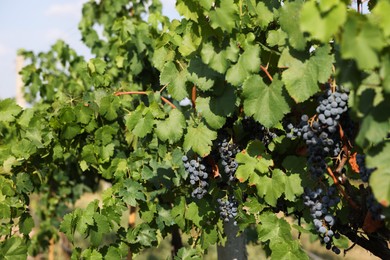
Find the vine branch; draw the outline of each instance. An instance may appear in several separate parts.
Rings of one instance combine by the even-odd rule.
[[[349,196],[341,186],[341,185],[335,176],[330,167],[327,167],[327,170],[329,174],[332,178],[335,184],[340,192],[345,198],[351,206],[352,207],[357,210],[361,209],[360,208]]]

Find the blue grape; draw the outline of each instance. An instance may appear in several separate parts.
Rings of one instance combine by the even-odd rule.
[[[240,150],[237,144],[229,142],[229,137],[227,136],[222,136],[222,138],[221,138],[217,141],[216,146],[218,150],[218,154],[221,161],[222,168],[227,178],[227,182],[231,182],[235,180],[235,176],[234,175],[238,166],[238,165],[235,159],[236,154],[240,152]]]
[[[313,218],[313,223],[319,236],[326,245],[326,249],[331,249],[333,241],[332,240],[338,233],[333,230],[332,229],[335,223],[335,218],[332,214],[328,213],[331,212],[331,207],[330,202],[335,202],[339,200],[339,197],[337,197],[336,189],[334,186],[330,186],[326,190],[319,188],[313,190],[306,188],[303,195],[304,205],[310,208],[311,215]]]
[[[207,183],[208,177],[207,169],[208,171],[208,169],[204,163],[202,158],[198,157],[195,159],[188,160],[190,159],[185,155],[182,158],[182,159],[185,169],[189,174],[189,179],[190,184],[194,186],[194,188],[191,194],[192,198],[202,199],[203,197],[207,192],[208,182]]]
[[[226,222],[228,222],[236,217],[238,213],[238,204],[234,197],[235,196],[227,196],[227,197],[220,199],[222,198],[217,199],[217,201],[219,205],[218,209],[220,214],[220,218]],[[236,221],[235,224],[236,226]]]
[[[367,168],[365,162],[365,155],[357,154],[356,157],[356,161],[359,167],[359,173],[362,181],[367,182],[369,181],[369,176],[370,178],[371,174],[375,169],[371,168]]]

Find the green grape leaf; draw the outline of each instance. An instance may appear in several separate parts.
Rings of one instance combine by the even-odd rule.
[[[214,100],[213,100],[209,97],[204,98],[199,96],[196,100],[196,107],[198,112],[202,114],[208,125],[214,129],[218,129],[222,127],[225,123],[226,119],[224,115],[220,115],[213,111],[210,106],[212,105]],[[227,104],[229,103],[224,103]]]
[[[302,249],[298,241],[287,241],[284,243],[277,243],[272,245],[271,250],[272,250],[271,257],[272,259],[289,260],[297,260],[295,259],[309,260],[309,258],[307,254]]]
[[[244,203],[243,210],[251,214],[259,214],[266,206],[266,204],[262,203],[261,204],[257,198],[249,198],[251,197],[247,198],[245,202]]]
[[[139,243],[144,246],[148,247],[152,246],[152,243],[157,240],[156,234],[156,230],[151,228],[147,224],[143,223],[138,225],[133,229],[128,229],[128,232],[126,237],[129,243]]]
[[[259,71],[260,67],[260,47],[257,45],[248,45],[245,50],[243,54],[241,54],[239,58],[237,63],[231,66],[228,70],[226,74],[226,80],[233,85],[237,86],[241,85],[250,74]]]
[[[34,187],[31,178],[29,174],[24,172],[21,172],[17,174],[16,179],[16,190],[19,192],[27,193],[27,194],[33,191]]]
[[[34,226],[34,221],[32,217],[29,213],[23,213],[21,217],[20,216],[19,226],[19,230],[22,234],[27,235],[29,235],[35,225]],[[0,214],[1,216],[1,212]]]
[[[301,176],[298,174],[289,174],[291,175],[286,175],[285,180],[285,195],[286,199],[293,202],[296,201],[297,197],[303,194],[304,190],[303,189]]]
[[[236,160],[239,165],[236,171],[235,175],[237,179],[241,182],[245,182],[247,180],[252,176],[250,175],[256,174],[255,171],[256,166],[258,162],[258,159],[250,156],[247,154],[242,153],[238,153],[236,156]]]
[[[214,140],[217,138],[217,133],[211,130],[206,126],[202,123],[198,123],[200,124],[194,125],[195,124],[188,126],[187,133],[184,140],[183,147],[185,151],[189,151],[191,149],[199,155],[203,157],[209,154],[211,150],[212,142]]]
[[[4,241],[0,242],[0,258],[6,260],[23,260],[27,259],[27,245],[26,245],[21,237],[13,236]]]
[[[310,67],[303,63],[297,62],[294,66],[290,68],[283,72],[282,77],[286,85],[286,89],[287,89],[290,95],[297,103],[302,102],[310,98],[314,94],[319,91],[319,88],[314,74]]]
[[[171,212],[172,216],[173,217],[176,224],[182,229],[186,228],[185,227],[185,219],[184,214],[185,216],[186,207],[185,198],[183,197],[179,197],[181,198],[176,198],[175,201],[174,207],[173,207]]]
[[[190,61],[188,68],[188,73],[189,73],[187,78],[189,81],[194,83],[200,90],[205,91],[210,89],[214,86],[215,82],[215,78],[219,77],[219,74],[203,63],[201,59],[199,58],[195,58]]]
[[[266,127],[271,127],[277,124],[283,117],[286,113],[290,112],[290,108],[288,103],[283,95],[283,83],[276,78],[273,81],[270,86],[267,86],[259,75],[253,75],[246,80],[243,85],[244,109],[245,113],[250,116],[253,115],[254,119],[261,123]]]
[[[277,200],[285,191],[286,177],[284,173],[280,170],[279,169],[275,169],[272,173],[272,178],[271,178],[267,176],[260,176],[258,180],[259,182],[255,184],[257,188],[257,192],[259,196],[264,197],[265,201],[272,206],[276,206]]]
[[[7,219],[11,218],[11,208],[8,204],[0,202],[0,219]],[[4,196],[2,193],[1,196]]]
[[[198,19],[197,6],[197,1],[191,0],[178,0],[176,3],[176,9],[179,13],[182,16],[190,20],[196,21],[197,23]]]
[[[210,42],[204,42],[201,47],[201,55],[202,61],[216,71],[220,73],[224,73],[225,72],[227,68],[229,63],[227,59],[224,51],[216,52],[214,47],[212,43]]]
[[[172,97],[177,100],[181,100],[188,96],[188,94],[186,88],[187,74],[187,70],[183,67],[181,71],[179,71],[174,63],[170,61],[166,63],[161,72],[160,77],[160,83],[161,85],[165,85],[169,86],[167,88]]]
[[[342,235],[341,234],[340,238],[336,239],[335,237],[333,240],[334,245],[340,248],[341,249],[345,249],[349,248],[350,244],[350,242],[348,238],[346,236]]]
[[[390,9],[390,2],[385,0],[381,0],[379,1],[378,1],[371,13],[372,14],[370,18],[374,21],[372,22],[375,23],[383,30],[385,36],[388,37],[390,36],[390,15],[389,17]]]
[[[298,242],[293,240],[291,233],[291,229],[290,225],[286,220],[282,218],[278,218],[275,214],[269,212],[265,212],[260,217],[260,223],[257,227],[258,236],[260,241],[264,242],[269,241],[269,245],[271,250],[271,255],[272,259],[309,259],[308,257],[302,249]]]
[[[0,121],[3,122],[11,122],[15,120],[15,116],[17,116],[22,110],[22,108],[18,105],[15,102],[15,101],[9,98],[2,100],[0,100]]]
[[[94,221],[93,217],[98,207],[98,202],[99,201],[95,200],[91,202],[90,202],[85,210],[83,210],[79,216],[77,226],[77,231],[81,233],[82,234],[86,234],[88,227],[92,226],[94,225]]]
[[[149,109],[145,108],[141,105],[136,109],[138,110],[131,112],[125,117],[126,123],[126,125],[131,132],[135,135],[142,138],[143,137],[152,132],[154,124],[154,118],[152,114]]]
[[[120,101],[118,97],[111,95],[110,96],[106,96],[104,97],[100,100],[99,109],[99,113],[104,116],[107,120],[113,120],[117,118],[118,116],[117,111],[120,107]]]
[[[284,242],[292,240],[291,229],[289,224],[286,220],[277,218],[274,213],[265,212],[260,217],[260,223],[257,227],[259,241],[263,242],[270,241],[271,247],[276,244],[282,241]]]
[[[96,154],[95,153],[95,149],[94,145],[90,144],[83,146],[83,148],[81,154],[83,160],[89,163],[96,164],[97,164]]]
[[[100,75],[103,75],[106,69],[106,64],[102,59],[94,58],[88,62],[88,68],[91,73],[96,73]]]
[[[347,8],[345,4],[341,1],[334,1],[324,0],[319,2],[313,1],[305,2],[302,8],[300,18],[300,24],[302,32],[309,32],[313,38],[325,43],[329,42],[332,36],[336,34],[341,26],[343,25],[346,19],[347,12]],[[328,6],[325,9],[325,5],[330,5]]]
[[[267,40],[267,44],[271,46],[284,46],[287,38],[287,34],[283,31],[280,29],[276,30],[269,30],[268,33]]]
[[[65,139],[70,140],[74,138],[76,136],[82,132],[82,128],[77,124],[73,123],[65,126],[63,131],[62,133],[62,137]]]
[[[266,28],[274,19],[274,15],[271,8],[270,8],[263,2],[258,2],[256,6],[255,11],[257,15],[256,18],[256,24],[257,24],[262,28]]]
[[[185,218],[192,221],[197,227],[201,227],[200,222],[202,219],[201,215],[200,217],[199,214],[199,209],[196,203],[195,202],[191,202],[191,203],[187,205],[187,208],[185,214]]]
[[[261,141],[254,141],[249,144],[247,148],[248,153],[243,152],[236,154],[236,160],[239,165],[238,166],[235,176],[240,182],[244,182],[249,179],[250,185],[256,185],[256,182],[260,179],[256,178],[260,175],[257,173],[264,174],[269,172],[269,167],[273,166],[273,161],[266,158],[261,155],[264,150],[257,148],[260,142]]]
[[[314,55],[304,62],[292,56],[287,48],[283,52],[279,62],[278,66],[283,67],[287,67],[289,68],[282,73],[282,78],[286,85],[286,88],[289,94],[297,103],[305,101],[320,90],[317,82],[325,83],[330,76],[332,71],[333,56],[329,53],[330,49],[330,45],[325,45],[315,50]]]
[[[95,224],[93,228],[89,229],[90,240],[93,246],[97,247],[101,244],[103,237],[103,236],[111,231],[110,224],[110,223],[106,216],[100,214],[96,212],[95,212],[93,216],[93,217]]]
[[[184,260],[182,259],[191,260],[202,260],[202,258],[198,255],[198,251],[196,249],[192,248],[189,248],[184,247],[180,248],[177,254],[177,255],[174,256],[174,260]]]
[[[190,55],[196,51],[201,43],[202,38],[201,37],[197,37],[197,35],[192,32],[194,31],[188,31],[190,32],[186,32],[183,36],[182,41],[178,49],[181,54],[185,57]]]
[[[357,64],[360,69],[371,69],[377,67],[379,64],[379,54],[380,50],[384,47],[386,43],[380,28],[363,19],[361,16],[354,15],[350,15],[343,29],[343,32],[341,44],[341,54],[343,58],[348,59],[352,59],[356,60]]]
[[[103,258],[102,254],[95,249],[87,249],[83,251],[81,255],[81,259],[96,260],[102,260]]]
[[[156,220],[155,220],[157,224],[159,229],[162,230],[166,227],[164,226],[171,226],[175,224],[175,222],[170,210],[160,206],[161,205],[157,205],[157,216]]]
[[[375,168],[375,171],[371,175],[369,182],[375,196],[378,201],[387,208],[390,204],[390,171],[388,165],[389,160],[390,162],[390,142],[386,141],[370,149],[367,155],[366,162],[368,168]]]
[[[365,147],[370,146],[373,144],[377,144],[383,140],[387,135],[390,129],[390,104],[386,101],[381,101],[378,105],[374,107],[366,113],[362,121],[359,132],[356,138],[356,142],[361,146]]]
[[[235,24],[238,19],[238,15],[239,11],[238,9],[238,5],[235,4],[233,0],[225,0],[220,2],[220,6],[209,12],[210,22],[211,26],[215,29],[220,28],[224,31],[231,33],[233,29],[235,26]]]
[[[297,50],[304,50],[306,43],[306,39],[301,31],[299,23],[291,21],[299,21],[300,14],[303,3],[302,0],[290,2],[285,2],[283,6],[280,11],[280,15],[279,19],[282,30],[288,34],[287,38],[291,46]]]
[[[161,120],[157,121],[156,122],[156,127],[155,131],[159,139],[163,141],[169,141],[171,144],[176,142],[180,140],[183,134],[183,129],[186,125],[185,119],[182,113],[177,109],[174,109],[169,112],[169,116],[166,120],[162,121]]]
[[[380,76],[383,80],[383,84],[382,84],[386,93],[390,93],[390,55],[389,53],[385,55],[383,55],[382,60],[382,65],[380,71]]]
[[[164,46],[155,50],[153,54],[153,64],[158,70],[162,71],[164,66],[168,61],[172,61],[174,59],[175,53],[174,51],[169,49]]]
[[[210,227],[203,228],[202,231],[200,239],[200,242],[202,249],[206,249],[211,245],[215,244],[218,240],[218,232],[216,226],[208,226]]]
[[[96,130],[94,135],[95,137],[95,143],[97,144],[106,145],[112,142],[114,135],[117,134],[117,130],[112,126],[118,127],[118,125],[112,125],[114,126],[106,125],[101,127]]]
[[[72,212],[65,215],[62,222],[61,223],[60,227],[60,231],[64,233],[70,241],[74,241],[73,237],[77,226],[79,221],[79,218],[81,214],[81,210],[79,209],[77,210],[76,208],[76,210]]]
[[[107,252],[104,257],[104,259],[109,260],[113,260],[122,259],[122,256],[120,250],[118,248],[111,246],[110,246],[107,251]]]
[[[196,106],[197,110],[202,116],[210,127],[214,129],[219,129],[225,124],[226,120],[226,116],[230,116],[234,111],[236,107],[236,100],[237,98],[235,92],[234,87],[230,85],[226,85],[225,82],[217,82],[218,86],[216,87],[217,95],[209,97],[198,97],[196,100]]]
[[[137,200],[145,201],[145,196],[143,192],[142,193],[143,188],[141,184],[134,181],[130,179],[127,179],[123,182],[124,188],[119,191],[119,196],[123,196],[123,198],[124,202],[131,206],[136,206],[137,204]]]

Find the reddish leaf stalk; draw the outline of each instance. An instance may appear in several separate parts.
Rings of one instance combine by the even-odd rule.
[[[165,97],[161,96],[161,98],[163,101],[174,109],[177,107],[167,99]]]
[[[270,80],[273,81],[273,78],[272,77],[268,71],[269,70],[265,67],[261,65],[260,66],[261,69],[264,73],[265,71],[265,73]]]
[[[148,93],[144,91],[128,91],[126,92],[117,92],[116,91],[115,96],[126,95],[138,94],[147,95]]]
[[[193,108],[196,109],[196,100],[197,94],[196,87],[195,84],[192,88],[191,95],[191,100]]]

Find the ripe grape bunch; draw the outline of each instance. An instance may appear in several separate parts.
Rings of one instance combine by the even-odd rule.
[[[333,185],[327,189],[326,194],[323,189],[319,188],[315,190],[305,189],[305,192],[303,196],[304,201],[304,205],[309,207],[315,228],[322,240],[322,242],[326,244],[326,249],[332,249],[333,253],[340,254],[340,249],[334,245],[332,245],[332,241],[333,237],[337,238],[341,235],[336,231],[332,229],[335,224],[335,220],[334,216],[331,212],[331,207],[337,205],[340,199],[337,195],[336,189]]]
[[[342,144],[337,130],[340,121],[341,115],[347,111],[348,94],[339,92],[337,90],[333,93],[329,88],[318,100],[319,103],[316,109],[317,116],[311,119],[306,115],[301,115],[301,121],[298,127],[294,127],[291,123],[286,127],[291,131],[286,136],[290,138],[297,137],[302,137],[305,142],[308,146],[308,160],[309,170],[313,176],[319,178],[325,172],[327,165],[325,159],[327,156],[336,157],[340,153]]]
[[[249,134],[249,139],[252,140],[257,139],[263,142],[263,144],[267,146],[273,139],[277,137],[278,136],[274,133],[261,124],[255,121],[252,117],[247,117],[247,116],[243,119],[242,123],[244,131]]]
[[[368,182],[369,178],[374,170],[373,168],[367,168],[365,164],[365,155],[357,154],[356,157],[356,161],[359,167],[359,173],[362,181],[364,182]]]
[[[377,221],[381,221],[385,219],[385,215],[382,213],[382,209],[383,209],[382,205],[378,203],[378,202],[373,195],[374,194],[369,194],[366,199],[366,204],[367,208],[371,213],[373,219]]]
[[[225,222],[229,222],[230,220],[235,218],[237,215],[238,208],[238,204],[233,195],[222,199],[221,198],[217,199],[217,201],[219,205],[220,218],[224,220]],[[238,223],[234,222],[234,226],[235,225]]]
[[[229,143],[229,141],[227,138],[223,138],[217,144],[219,155],[223,169],[226,174],[228,178],[228,182],[234,181],[234,175],[238,166],[238,165],[235,159],[236,154],[240,152],[238,145],[233,143]]]
[[[182,160],[184,164],[185,170],[189,173],[190,183],[192,185],[195,187],[191,194],[193,198],[202,199],[203,197],[207,192],[208,183],[207,181],[208,177],[208,173],[206,165],[202,162],[202,158],[198,157],[194,159],[189,160],[187,156],[182,156]]]

